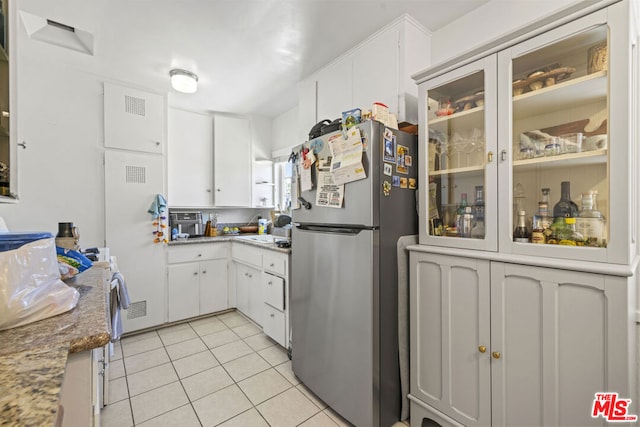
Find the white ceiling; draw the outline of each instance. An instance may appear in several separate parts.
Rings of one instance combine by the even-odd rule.
[[[241,114],[257,114],[272,117],[296,106],[296,83],[351,48],[382,27],[406,12],[433,32],[490,0],[418,0],[412,1],[390,0],[377,1],[361,0],[101,0],[19,0],[19,9],[93,33],[95,44],[93,57],[52,45],[25,47],[24,51],[39,55],[46,50],[59,50],[58,58],[87,71],[148,88],[158,92],[169,92],[169,105],[197,111],[214,111]],[[199,75],[199,88],[196,94],[180,94],[170,89],[169,72],[171,68],[184,68]],[[44,43],[33,40],[34,45]]]

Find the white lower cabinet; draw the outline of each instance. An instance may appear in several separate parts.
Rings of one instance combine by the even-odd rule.
[[[633,321],[628,315],[634,288],[633,277],[588,273],[429,253],[411,252],[410,318],[411,372],[410,399],[413,426],[421,426],[425,417],[442,425],[497,426],[529,425],[536,426],[603,425],[603,418],[591,418],[594,393],[599,392],[618,392],[621,397],[630,398],[635,393],[634,368],[631,362],[635,344],[632,337]]]
[[[236,291],[236,303],[237,307],[242,313],[246,315],[259,325],[262,326],[262,303],[261,270],[241,263],[235,263]]]
[[[65,368],[64,377],[60,393],[60,405],[62,409],[62,426],[74,427],[79,426],[96,427],[100,426],[100,402],[102,395],[100,388],[101,382],[99,376],[104,374],[103,356],[103,347],[69,354]]]
[[[228,276],[227,272],[228,258],[228,246],[225,242],[216,244],[186,245],[170,247],[168,253],[168,321],[172,322],[192,317],[216,312],[229,308],[228,297]]]
[[[238,309],[263,328],[263,332],[283,347],[288,348],[289,324],[288,303],[289,263],[290,255],[239,243],[234,243],[232,247],[232,256],[235,272],[235,285],[236,305]]]

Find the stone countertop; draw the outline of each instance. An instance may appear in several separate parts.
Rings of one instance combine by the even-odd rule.
[[[110,272],[107,263],[94,263],[94,267],[65,282],[79,291],[80,297],[75,308],[65,313],[16,328],[0,331],[0,425],[53,425],[58,408],[59,396],[69,352],[78,352],[104,346],[110,341],[111,327],[107,315],[107,294],[110,284]]]
[[[172,241],[168,243],[169,246],[173,246],[193,244],[224,242],[233,241],[274,251],[286,254],[291,254],[291,248],[280,248],[274,243],[262,243],[244,239],[239,239],[238,236],[250,236],[253,234],[243,234],[239,235],[225,235],[213,237],[199,237],[189,238],[186,240],[176,241]],[[285,238],[276,236],[276,240],[288,240]]]

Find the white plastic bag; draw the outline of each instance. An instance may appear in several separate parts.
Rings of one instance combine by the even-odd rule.
[[[79,292],[61,281],[59,271],[54,238],[45,238],[28,243],[16,249],[0,252],[0,330],[11,328],[24,325],[69,311],[75,307],[79,298]]]

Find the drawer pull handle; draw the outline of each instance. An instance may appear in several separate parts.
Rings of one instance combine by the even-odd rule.
[[[206,274],[206,270],[203,270],[202,273],[205,274]]]
[[[270,267],[274,267],[275,265],[276,264],[272,263],[271,262]]]
[[[268,284],[271,285],[272,285],[272,281],[269,281]]]
[[[272,318],[276,317],[275,316],[274,313],[271,313],[270,316]]]
[[[500,359],[501,355],[501,353],[499,352],[492,352],[492,357],[496,359]]]
[[[480,353],[485,353],[486,351],[486,346],[481,345],[480,347],[479,345],[479,349],[478,347]]]
[[[196,276],[198,275],[198,272],[194,272],[193,275]]]
[[[197,257],[202,257],[202,254],[198,254]]]

